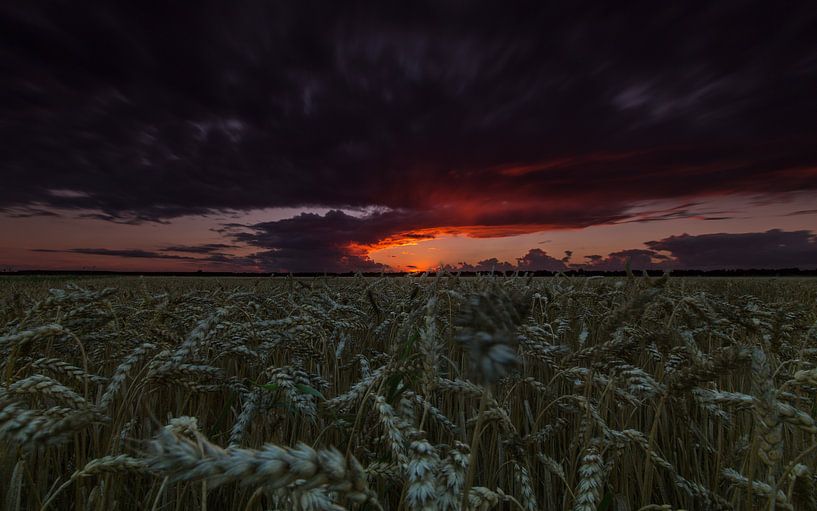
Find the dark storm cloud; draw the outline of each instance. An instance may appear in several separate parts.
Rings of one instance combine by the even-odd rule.
[[[245,231],[232,232],[229,236],[234,240],[263,250],[256,254],[260,265],[270,271],[371,271],[385,268],[368,258],[363,247],[368,247],[402,230],[405,224],[414,225],[396,212],[378,212],[362,217],[356,217],[337,210],[332,210],[324,215],[304,213],[291,218],[245,226]],[[409,233],[412,239],[423,239],[422,235]]]
[[[774,229],[764,232],[704,234],[700,235],[683,234],[643,243],[647,249],[632,249],[614,252],[604,257],[599,255],[586,256],[587,262],[583,264],[572,264],[573,268],[613,271],[623,269],[629,259],[632,269],[746,269],[769,268],[817,268],[817,236],[809,231],[786,231]]]
[[[596,3],[487,5],[434,2],[423,5],[284,3],[254,1],[226,10],[214,1],[191,8],[180,4],[132,5],[102,2],[92,8],[65,3],[21,3],[0,7],[0,56],[3,60],[0,160],[7,186],[0,189],[0,207],[38,203],[56,207],[95,210],[109,220],[149,221],[222,209],[318,205],[336,207],[377,205],[422,211],[434,210],[440,198],[427,188],[456,189],[456,198],[510,197],[523,188],[528,199],[602,200],[609,212],[621,214],[634,200],[709,193],[785,191],[815,187],[817,155],[814,142],[817,75],[813,5],[806,3],[783,8],[765,3],[719,2],[697,10],[657,4],[607,7]]]
[[[654,251],[668,252],[678,267],[703,269],[712,268],[817,268],[817,236],[809,231],[785,231],[774,229],[765,232],[743,233],[726,233],[672,236],[658,241],[650,241],[644,244]]]
[[[724,233],[693,235],[685,234],[672,236],[659,240],[645,242],[646,249],[630,249],[611,253],[606,256],[596,255],[586,256],[587,262],[570,265],[575,268],[611,271],[622,270],[629,259],[632,269],[747,269],[770,268],[817,268],[817,236],[809,231],[786,231],[774,229],[763,232],[737,233]]]

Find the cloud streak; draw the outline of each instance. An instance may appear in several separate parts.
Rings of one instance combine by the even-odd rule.
[[[61,249],[31,249],[32,252],[78,254],[89,256],[101,256],[125,260],[172,260],[199,265],[203,264],[232,271],[264,271],[262,266],[258,265],[259,261],[254,255],[246,256],[239,256],[215,251],[212,245],[204,245],[200,247],[193,246],[183,247],[170,247],[174,250],[164,249],[157,251],[138,249],[79,248]],[[166,252],[185,252],[199,256],[171,254]],[[223,245],[214,244],[219,247]]]
[[[31,249],[32,252],[49,253],[68,253],[89,255],[106,256],[136,259],[165,259],[188,260],[195,260],[195,258],[138,249],[118,249],[96,248],[48,249],[39,248],[41,249]]]

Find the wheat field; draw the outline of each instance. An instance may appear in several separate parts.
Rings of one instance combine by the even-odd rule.
[[[8,510],[187,510],[377,510],[690,510],[727,509],[815,510],[817,351],[817,279],[699,279],[629,275],[625,278],[501,276],[465,277],[444,273],[409,277],[299,278],[4,278],[0,282],[0,506]]]

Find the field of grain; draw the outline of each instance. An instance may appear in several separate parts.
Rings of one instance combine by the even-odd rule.
[[[242,279],[162,278],[83,279],[5,278],[0,283],[0,505],[8,509],[406,510],[515,509],[529,510],[817,509],[814,474],[817,467],[817,281],[805,279],[580,278],[464,277],[447,274],[399,278]]]

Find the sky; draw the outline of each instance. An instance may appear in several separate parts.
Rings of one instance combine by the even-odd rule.
[[[37,1],[0,4],[0,269],[171,271],[421,271],[442,267],[470,270],[621,269],[628,259],[634,268],[817,268],[817,4],[806,2],[635,2],[626,5],[579,1],[550,5],[544,2],[249,2],[93,2]]]

